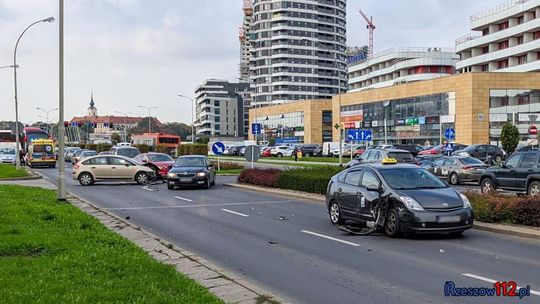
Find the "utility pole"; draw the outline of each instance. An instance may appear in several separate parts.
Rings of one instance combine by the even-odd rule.
[[[195,136],[194,119],[194,103],[195,103],[194,99],[185,95],[179,94],[176,96],[187,99],[191,101],[191,109],[192,123],[191,127],[192,129],[192,133],[191,140],[193,144],[195,141]]]
[[[65,136],[64,115],[64,0],[59,0],[59,108],[58,131],[59,148],[58,159],[59,164],[58,185],[58,200],[62,201],[66,201],[66,195],[65,166],[64,152]]]
[[[139,105],[138,107],[145,109],[148,111],[148,133],[151,133],[151,110],[158,108],[157,106],[147,107],[148,106],[143,106]]]

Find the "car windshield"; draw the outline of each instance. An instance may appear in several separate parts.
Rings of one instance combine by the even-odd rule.
[[[459,158],[459,160],[462,164],[469,165],[482,164],[484,163],[480,160],[472,157],[465,157],[463,158]]]
[[[173,160],[169,155],[163,154],[149,154],[148,157],[152,162],[164,162],[173,161]]]
[[[95,151],[84,151],[81,155],[81,156],[88,157],[97,155],[97,152]]]
[[[473,151],[478,147],[480,146],[477,145],[471,145],[463,149],[463,151]]]
[[[427,189],[446,188],[447,186],[440,180],[426,170],[421,168],[394,168],[390,169],[384,169],[380,170],[381,174],[391,188],[398,190]]]
[[[180,157],[182,158],[178,158],[174,166],[177,167],[205,167],[206,165],[206,161],[204,158],[200,157]]]
[[[389,152],[388,155],[388,157],[396,159],[398,161],[404,162],[405,161],[412,161],[413,159],[413,157],[411,153],[407,152]]]
[[[33,152],[36,153],[47,153],[51,154],[53,150],[53,149],[52,145],[34,145],[33,148]]]
[[[117,150],[117,155],[125,156],[131,158],[133,158],[139,154],[140,154],[138,150],[135,148],[123,148]]]
[[[15,155],[15,149],[2,149],[1,151],[0,149],[0,154],[9,155]]]

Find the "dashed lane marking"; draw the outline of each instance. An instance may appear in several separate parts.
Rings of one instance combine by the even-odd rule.
[[[238,212],[233,211],[231,210],[225,209],[221,209],[222,211],[237,215],[244,217],[249,217],[249,215]]]
[[[255,202],[233,203],[209,204],[203,204],[181,205],[165,205],[157,206],[135,207],[125,207],[103,208],[106,210],[134,210],[157,209],[174,209],[189,208],[212,207],[240,206],[249,205],[278,204],[282,204],[293,203],[296,201],[290,200],[284,201],[263,201]]]
[[[301,230],[301,232],[315,236],[330,240],[338,242],[352,246],[356,247],[360,247],[361,245],[336,238],[313,232],[306,230]]]

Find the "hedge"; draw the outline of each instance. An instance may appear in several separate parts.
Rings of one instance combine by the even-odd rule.
[[[205,144],[182,144],[178,146],[177,154],[178,156],[187,155],[208,155],[208,146]]]
[[[342,171],[342,168],[335,166],[325,166],[327,167],[315,168],[300,168],[284,170],[285,171],[274,169],[249,169],[245,170],[238,176],[238,182],[277,188],[294,190],[321,194],[325,194],[328,183],[332,176]]]
[[[91,150],[96,150],[97,152],[97,145],[95,144],[86,144],[84,149]]]
[[[137,144],[139,145],[132,145],[138,149],[140,153],[148,153],[149,151],[149,146],[147,145],[141,144]]]
[[[112,145],[110,144],[106,144],[100,143],[102,144],[97,144],[97,146],[96,150],[99,154],[99,152],[110,151],[112,147]]]
[[[502,195],[497,193],[481,194],[474,192],[465,193],[471,202],[476,220],[489,223],[496,223],[517,224],[540,227],[540,197],[536,196],[512,196]]]

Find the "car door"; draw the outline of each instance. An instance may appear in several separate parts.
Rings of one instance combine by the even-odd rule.
[[[88,165],[93,174],[96,179],[107,179],[111,178],[112,173],[111,172],[110,166],[108,162],[107,157],[98,157],[88,160]]]
[[[534,173],[534,167],[537,157],[537,153],[533,152],[529,152],[523,154],[521,161],[519,165],[516,169],[515,180],[515,187],[521,189],[526,189],[527,185],[527,180],[529,175]]]
[[[371,213],[372,205],[377,203],[380,195],[378,191],[374,191],[371,189],[380,189],[381,183],[375,173],[370,169],[365,169],[362,176],[361,182],[357,196],[356,203],[357,216],[362,219],[369,220],[373,220],[373,216]]]
[[[447,178],[452,171],[455,171],[455,167],[459,164],[458,163],[454,158],[450,157],[446,158],[444,163],[440,168],[440,177],[445,178]]]
[[[125,159],[117,157],[113,157],[112,159],[111,157],[111,169],[112,175],[111,173],[112,178],[119,179],[133,179],[137,169],[137,166],[129,161]]]
[[[442,175],[442,167],[443,167],[445,162],[447,159],[447,157],[442,157],[432,162],[432,174],[433,172],[436,176],[441,177]]]
[[[498,186],[502,188],[515,188],[517,184],[515,182],[516,175],[516,171],[523,155],[523,153],[519,153],[521,154],[516,154],[511,156],[506,162],[504,168],[501,168],[496,171],[495,174],[497,181]]]
[[[487,156],[487,145],[481,145],[477,147],[473,153],[473,157],[477,158],[483,161],[485,161]]]
[[[357,210],[356,202],[359,189],[358,189],[362,173],[362,169],[355,169],[347,172],[343,180],[338,189],[338,195],[340,206],[345,214],[346,214],[350,217],[355,217]]]

